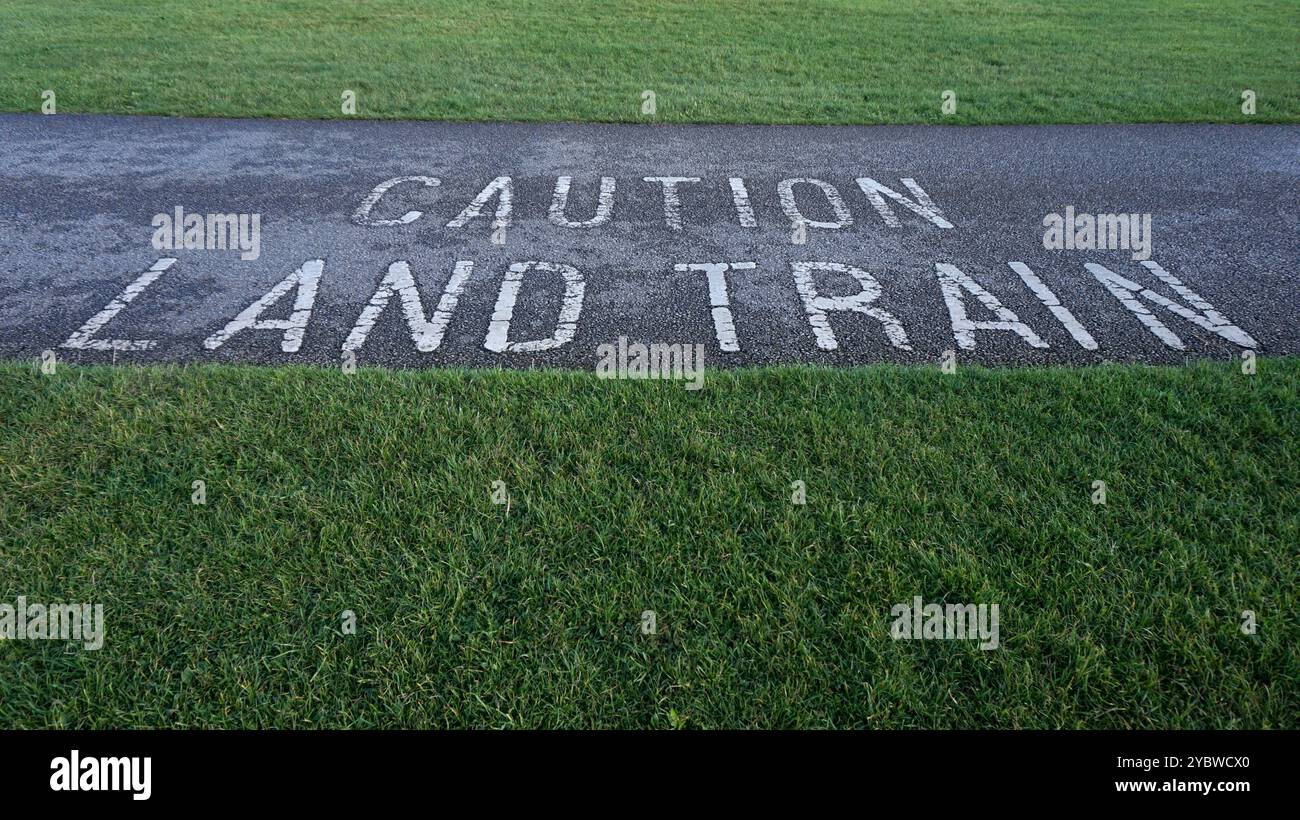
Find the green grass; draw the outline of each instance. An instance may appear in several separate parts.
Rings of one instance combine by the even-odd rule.
[[[1299,716],[1300,359],[1264,359],[1253,378],[1228,365],[988,370],[783,368],[711,373],[700,393],[675,383],[598,381],[591,373],[276,369],[232,367],[63,367],[52,377],[22,363],[0,365],[0,600],[103,602],[108,642],[95,653],[48,641],[0,641],[0,726],[985,727],[1292,727]],[[889,609],[918,595],[935,602],[998,603],[1001,649],[983,652],[967,641],[892,641]],[[659,634],[640,634],[640,612],[658,612]],[[509,510],[488,498],[495,480],[508,485]],[[341,634],[341,611],[357,613],[358,634]],[[207,505],[190,504],[193,480],[206,481]],[[1092,481],[1107,481],[1107,505],[1092,504]],[[807,482],[807,505],[790,503],[793,481]],[[1257,613],[1257,634],[1238,631],[1245,609]]]
[[[642,122],[641,93],[655,91],[658,122],[901,123],[1300,122],[1300,6],[1293,0],[1073,0],[788,0],[660,0],[569,2],[438,0],[374,0],[365,3],[301,0],[235,3],[228,0],[86,1],[0,0],[0,110],[38,111],[43,89],[55,90],[59,112],[338,118],[343,90],[356,91],[362,118]],[[1240,111],[1244,88],[1257,92],[1257,114],[1249,118]],[[939,110],[944,89],[957,92],[957,112],[947,117]]]

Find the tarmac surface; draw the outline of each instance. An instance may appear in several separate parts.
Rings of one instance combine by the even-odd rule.
[[[336,365],[347,355],[362,365],[593,368],[603,344],[700,344],[709,366],[810,362],[839,365],[955,360],[1014,365],[1124,361],[1181,362],[1191,357],[1300,354],[1300,127],[1175,125],[976,127],[693,126],[179,119],[145,117],[0,115],[0,358],[35,358],[52,349],[61,360],[92,362],[203,361]]]

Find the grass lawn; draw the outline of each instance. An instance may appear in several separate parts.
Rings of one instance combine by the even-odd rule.
[[[1254,377],[1226,364],[958,371],[883,366],[860,369],[782,368],[710,373],[702,392],[686,392],[680,383],[599,381],[591,373],[265,369],[249,367],[66,367],[47,377],[29,363],[0,364],[0,601],[103,602],[108,623],[104,648],[90,652],[54,641],[0,641],[0,727],[317,726],[1292,727],[1300,714],[1300,561],[1300,359],[1264,359]],[[918,595],[930,602],[999,604],[1001,648],[983,652],[971,641],[893,641],[890,608]],[[491,504],[491,482],[505,481],[509,507]],[[642,611],[657,612],[657,635],[641,634]],[[191,504],[192,481],[206,481],[206,505]],[[1092,481],[1107,482],[1107,504],[1092,504]],[[1238,629],[1246,609],[1257,615],[1256,635]],[[792,503],[792,482],[806,482],[806,506]],[[356,613],[357,634],[343,634],[342,611]]]
[[[1293,0],[1077,0],[1065,4],[1052,0],[658,0],[578,2],[419,0],[229,2],[225,0],[89,0],[73,3],[0,0],[0,110],[39,111],[43,89],[55,90],[59,111],[218,116],[339,117],[341,93],[356,91],[358,116],[371,118],[798,123],[1043,123],[1203,121],[1300,122],[1300,6]],[[1257,92],[1257,113],[1249,118],[1240,111],[1243,89]],[[645,89],[656,92],[656,116],[640,113]],[[941,113],[942,93],[956,92],[956,113]]]

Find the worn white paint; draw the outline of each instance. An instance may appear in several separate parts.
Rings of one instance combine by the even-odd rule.
[[[870,306],[881,295],[881,287],[874,277],[861,268],[833,262],[792,262],[794,280],[810,322],[818,347],[824,350],[837,350],[839,344],[826,316],[829,311],[852,311],[872,317],[881,323],[890,342],[896,348],[908,351],[912,350],[904,327],[893,315],[881,308]],[[813,277],[816,271],[832,272],[851,275],[859,284],[862,291],[846,296],[828,297],[819,295]]]
[[[707,277],[715,334],[722,352],[736,352],[740,350],[729,301],[729,297],[725,275],[728,269],[735,270],[750,270],[756,267],[755,262],[713,262],[701,263],[675,264],[674,269],[679,272],[696,271],[705,273]]]
[[[484,345],[487,350],[495,352],[540,352],[557,348],[569,343],[574,338],[581,313],[585,288],[585,280],[579,271],[570,265],[537,261],[528,261],[511,265],[504,277],[492,315]],[[509,342],[509,333],[513,312],[525,273],[531,270],[559,273],[565,281],[565,291],[555,331],[550,338],[521,342]]]
[[[1099,346],[1093,336],[1086,330],[1069,309],[1062,304],[1054,292],[1024,263],[1017,261],[1008,263],[1035,295],[1055,316],[1080,346],[1088,350],[1096,350]]]
[[[1194,309],[1188,307],[1116,274],[1100,264],[1086,262],[1085,267],[1101,283],[1163,343],[1172,349],[1183,350],[1185,346],[1181,339],[1155,316],[1138,298],[1140,296],[1201,327],[1244,348],[1258,348],[1257,342],[1218,311],[1207,301],[1154,261],[1148,260],[1140,263],[1191,304]]]
[[[432,352],[438,349],[458,301],[473,270],[473,262],[468,260],[458,261],[446,285],[438,305],[431,317],[426,318],[419,292],[407,261],[399,260],[391,264],[386,274],[342,346],[342,351],[354,351],[361,348],[394,293],[399,294],[410,336],[417,350],[421,352]]]
[[[511,223],[513,200],[512,178],[508,176],[500,176],[491,181],[474,199],[465,209],[446,225],[450,228],[461,228],[473,219],[481,215],[486,204],[494,197],[498,197],[498,202],[493,227],[498,228],[508,227]]]
[[[729,181],[731,192],[739,223],[743,227],[756,227],[757,223],[753,209],[751,205],[748,191],[744,179],[732,177]]]
[[[390,189],[397,185],[416,181],[427,187],[435,187],[441,184],[439,178],[424,176],[403,176],[380,182],[362,202],[353,216],[353,221],[359,224],[369,226],[394,226],[408,224],[423,216],[423,212],[416,210],[409,210],[396,219],[371,219],[370,214],[374,207]]]
[[[976,346],[975,332],[981,330],[1015,331],[1028,345],[1037,348],[1049,348],[1047,344],[1013,312],[1005,307],[989,292],[953,265],[945,263],[937,263],[936,268],[942,291],[949,313],[954,337],[959,347],[965,350],[973,350]],[[968,318],[962,290],[973,295],[988,310],[998,317],[996,321],[973,321]]]
[[[778,184],[778,196],[782,210],[791,221],[792,226],[803,226],[833,230],[851,226],[854,221],[847,205],[833,185],[821,180],[809,178],[782,179]],[[795,184],[808,184],[822,191],[835,213],[835,221],[831,222],[808,219],[800,212],[794,194]]]
[[[165,257],[158,260],[67,339],[60,347],[72,349],[91,350],[145,351],[156,347],[156,340],[94,339],[97,333],[144,290],[171,268],[177,259]]]
[[[682,230],[681,211],[681,204],[677,189],[678,184],[701,182],[700,178],[668,177],[644,177],[643,181],[661,184],[663,193],[665,223],[669,229],[677,231]]]
[[[901,178],[902,182],[911,192],[916,199],[913,201],[871,178],[857,178],[857,183],[887,226],[894,228],[901,228],[901,222],[885,200],[886,196],[942,229],[953,228],[952,224],[945,219],[942,212],[933,202],[926,192],[911,178]]]
[[[565,215],[571,183],[571,177],[561,175],[557,180],[548,216],[551,223],[564,228],[590,228],[599,226],[609,221],[613,211],[613,200],[615,189],[615,177],[601,177],[599,197],[595,215],[590,219],[581,222],[568,220]]]
[[[222,329],[205,340],[204,347],[209,350],[216,350],[238,333],[245,330],[284,330],[280,348],[286,353],[295,353],[300,349],[305,331],[313,309],[319,281],[323,270],[324,259],[315,259],[307,261],[263,296],[244,310]],[[293,312],[288,319],[259,319],[261,315],[291,290],[296,290]]]

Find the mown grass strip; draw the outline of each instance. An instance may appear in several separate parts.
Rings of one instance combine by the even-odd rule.
[[[1300,14],[1293,0],[1076,0],[1067,4],[1040,0],[765,0],[641,0],[635,3],[436,0],[374,0],[360,5],[307,0],[232,3],[215,0],[104,0],[56,4],[35,0],[0,0],[0,111],[38,111],[43,90],[53,90],[59,112],[318,118],[341,118],[343,92],[356,92],[356,116],[385,119],[842,124],[925,123],[1298,122],[1300,112]],[[642,114],[642,93],[655,92],[655,116]],[[1242,113],[1242,93],[1256,92],[1255,114]],[[956,109],[949,116],[941,108],[946,89],[955,92]]]
[[[798,367],[711,373],[699,393],[677,383],[602,381],[587,373],[277,369],[242,367],[62,367],[51,377],[29,364],[0,364],[0,600],[103,602],[108,640],[97,653],[40,641],[0,641],[0,726],[450,726],[1295,727],[1300,712],[1296,543],[1300,543],[1300,359],[1263,359],[1254,377],[1226,365],[998,370],[877,367],[844,370]],[[1000,604],[1000,649],[982,652],[970,641],[893,641],[889,608],[919,594],[927,601]],[[490,503],[492,481],[508,487],[510,509]],[[657,613],[658,635],[640,633],[642,611]],[[1256,612],[1257,634],[1241,634],[1242,611]],[[357,635],[341,633],[342,611],[357,614]],[[206,505],[191,504],[192,481],[206,482]],[[792,482],[806,482],[807,505],[792,504]],[[1094,480],[1107,482],[1107,504],[1092,504]]]

